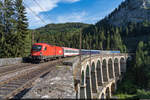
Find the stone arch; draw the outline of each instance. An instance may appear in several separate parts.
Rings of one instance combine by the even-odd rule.
[[[105,93],[106,91],[105,95],[106,93],[106,99],[109,99],[110,97],[110,92],[109,87],[107,87]]]
[[[126,71],[126,65],[125,58],[121,58],[120,61],[120,67],[121,73],[125,73]]]
[[[102,65],[102,67],[103,79],[104,82],[108,82],[108,78],[107,71],[108,70],[107,67],[106,59],[104,59]]]
[[[86,71],[86,95],[88,99],[91,98],[91,89],[90,76],[90,70],[88,65],[87,64]]]
[[[115,83],[112,83],[111,86],[111,94],[114,95],[115,93],[116,87]]]
[[[115,58],[114,63],[114,65],[115,77],[118,77],[119,75],[119,63],[117,58]]]
[[[85,98],[85,87],[84,89],[85,82],[85,78],[84,71],[82,71],[81,76],[81,81],[80,94],[80,98]]]
[[[102,70],[100,60],[98,60],[97,63],[96,71],[97,73],[97,81],[99,82],[97,82],[99,87],[100,86],[102,85]]]
[[[105,99],[105,97],[104,93],[102,93],[101,98],[101,99]]]
[[[113,64],[112,59],[109,59],[108,62],[108,69],[109,77],[110,79],[114,78],[113,72],[114,74],[113,69]]]
[[[96,77],[96,73],[94,72],[96,72],[95,67],[95,63],[93,61],[91,69],[91,75],[92,87],[92,92],[95,93],[97,92]]]

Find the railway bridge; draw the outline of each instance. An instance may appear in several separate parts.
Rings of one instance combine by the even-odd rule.
[[[111,98],[117,88],[117,82],[122,79],[123,74],[127,71],[126,70],[127,61],[132,59],[131,54],[125,54],[121,53],[123,54],[104,54],[91,56],[84,59],[82,61],[78,67],[75,68],[79,70],[73,73],[75,73],[75,82],[77,83],[75,87],[76,87],[76,91],[77,93],[76,97],[79,98],[84,99],[94,98],[103,99]]]

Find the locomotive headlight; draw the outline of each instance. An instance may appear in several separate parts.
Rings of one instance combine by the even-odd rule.
[[[42,56],[42,52],[40,52],[40,56]]]

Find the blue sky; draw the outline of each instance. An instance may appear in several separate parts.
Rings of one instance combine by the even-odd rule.
[[[26,6],[27,16],[29,23],[29,28],[32,29],[38,28],[43,26],[47,24],[53,23],[57,23],[76,22],[80,22],[85,23],[94,24],[98,21],[103,18],[115,9],[123,0],[24,0],[25,6]],[[39,16],[44,22],[41,21],[35,14]]]

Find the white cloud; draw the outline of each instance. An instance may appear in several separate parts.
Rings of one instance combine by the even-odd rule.
[[[43,24],[40,20],[36,15],[38,15],[39,17],[39,13],[40,15],[41,18],[41,14],[40,13],[43,12],[51,11],[53,9],[57,7],[58,7],[58,3],[62,2],[71,3],[72,3],[80,1],[81,0],[36,0],[36,1],[35,3],[35,0],[24,0],[25,5],[27,9],[26,8],[27,14],[27,16],[29,20],[29,25],[32,26],[37,23],[41,22]],[[49,20],[47,21],[46,19],[46,22],[49,22]],[[38,3],[39,5],[36,4],[36,2]],[[39,6],[40,4],[41,8]],[[35,14],[33,14],[34,11]]]
[[[58,23],[71,22],[83,22],[84,21],[87,14],[87,13],[83,11],[84,12],[76,12],[69,14],[61,16],[59,16],[57,17],[57,21]]]
[[[72,2],[70,3],[81,1],[79,0],[62,0],[65,2]]]
[[[28,4],[28,8],[29,7],[35,12],[38,14],[41,12],[44,12],[49,11],[57,7],[59,5],[57,4],[61,2],[72,3],[77,2],[81,0],[24,0],[24,2],[27,6]],[[28,13],[31,11],[27,10]],[[37,5],[38,2],[39,5]],[[39,6],[40,4],[41,8]]]
[[[45,16],[44,15],[40,15],[40,18],[45,22],[42,22],[39,18],[32,14],[33,15],[28,15],[29,24],[29,28],[33,29],[36,28],[43,26],[52,22],[50,19],[45,19]]]
[[[87,12],[83,11],[81,12],[75,12],[73,13],[60,16],[57,17],[56,22],[59,23],[73,22],[77,22],[88,23],[93,24],[100,20],[101,19],[103,18],[97,15],[89,15]]]
[[[104,17],[102,17],[95,15],[89,16],[89,14],[87,12],[83,11],[81,12],[75,12],[68,14],[62,15],[55,18],[57,19],[51,20],[48,18],[47,18],[43,15],[41,15],[41,18],[44,19],[44,20],[47,24],[52,23],[59,23],[74,22],[79,22],[93,24],[97,22],[98,21],[103,18]],[[30,27],[31,28],[37,28],[41,26],[44,26],[45,24],[41,22],[41,20],[37,18],[33,20],[32,17],[34,15],[31,15],[29,21],[30,19],[30,24],[31,22]]]
[[[35,0],[26,0],[23,2],[29,6],[26,8],[30,7],[30,9],[31,9],[38,14],[41,12],[49,11],[58,6],[57,3],[61,2],[59,1],[61,0],[36,0],[39,5],[35,4],[37,3],[33,1]],[[28,13],[31,13],[29,12],[31,11],[27,10]],[[42,9],[38,6],[40,5],[42,8]]]

